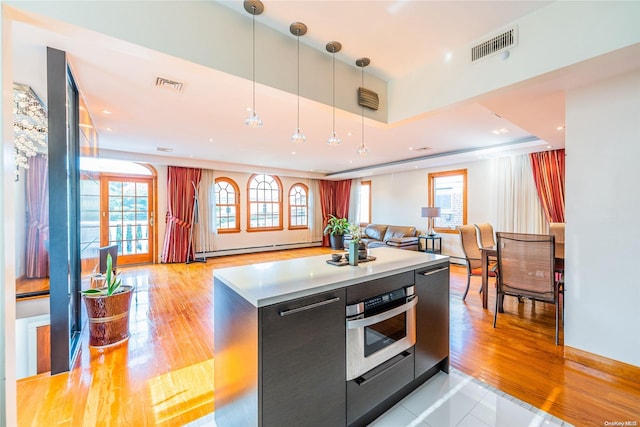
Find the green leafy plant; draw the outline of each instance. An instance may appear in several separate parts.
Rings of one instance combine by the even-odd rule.
[[[324,229],[324,234],[335,235],[343,235],[348,232],[350,224],[346,218],[338,218],[331,214],[330,214],[327,221],[327,225]]]
[[[117,277],[117,275],[113,273],[112,263],[112,259],[111,254],[107,254],[106,263],[107,263],[106,267],[105,286],[101,288],[93,288],[82,291],[82,295],[102,295],[111,296],[120,288],[122,283],[121,278]]]
[[[348,228],[348,232],[351,236],[351,241],[356,243],[360,243],[361,239],[361,233],[360,226],[356,223],[350,223]]]

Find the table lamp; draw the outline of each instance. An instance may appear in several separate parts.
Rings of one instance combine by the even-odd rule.
[[[427,235],[432,236],[436,234],[433,228],[433,218],[440,217],[441,209],[438,207],[421,207],[421,216],[428,218],[428,225],[429,229],[428,230]]]

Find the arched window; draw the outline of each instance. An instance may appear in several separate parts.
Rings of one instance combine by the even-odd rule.
[[[308,228],[308,187],[301,183],[296,183],[291,188],[289,192],[289,229],[304,229]]]
[[[279,179],[275,176],[263,174],[255,174],[250,177],[248,185],[248,224],[247,231],[259,231],[282,230],[282,186]]]
[[[220,177],[215,180],[216,219],[216,228],[218,233],[240,232],[240,226],[238,216],[240,211],[239,200],[240,193],[237,184],[230,178]]]

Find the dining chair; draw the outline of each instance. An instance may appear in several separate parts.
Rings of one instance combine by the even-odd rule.
[[[107,259],[107,255],[110,254],[112,258],[112,272],[115,274],[117,271],[118,249],[118,244],[112,244],[112,245],[101,247],[99,249],[99,270],[100,274],[106,274]]]
[[[478,232],[480,243],[480,247],[492,247],[496,245],[493,228],[490,223],[483,223],[479,224],[474,225]]]
[[[555,305],[555,341],[558,346],[559,314],[560,309],[559,298],[559,289],[560,285],[555,273],[555,240],[553,235],[547,235],[497,232],[498,269],[500,273],[497,280],[497,287],[496,308],[494,314],[494,329],[496,325],[499,308],[498,303],[506,295],[521,297],[553,304]]]
[[[564,260],[565,238],[565,223],[550,222],[549,227],[549,234],[553,235],[555,239],[555,258]]]
[[[465,258],[467,270],[467,282],[465,291],[462,299],[464,301],[469,291],[471,276],[482,276],[482,268],[481,253],[477,238],[476,227],[472,225],[462,225],[457,227],[460,236],[462,248]],[[489,265],[488,275],[491,277],[496,277],[495,263]]]

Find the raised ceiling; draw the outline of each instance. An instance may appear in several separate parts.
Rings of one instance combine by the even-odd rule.
[[[360,111],[336,111],[336,128],[344,143],[336,148],[325,144],[331,130],[331,105],[303,96],[300,103],[301,126],[307,137],[306,144],[292,144],[289,139],[296,125],[296,93],[259,84],[256,89],[257,109],[265,124],[261,129],[249,129],[243,124],[251,94],[250,80],[97,32],[39,16],[35,19],[18,19],[13,25],[14,81],[30,85],[44,98],[44,46],[52,46],[68,52],[76,80],[89,108],[100,138],[100,147],[105,156],[147,158],[166,164],[195,164],[229,170],[284,171],[295,175],[340,178],[369,175],[471,160],[497,152],[524,152],[564,147],[564,132],[555,128],[564,124],[564,92],[574,78],[566,78],[568,70],[448,105],[395,122],[365,119],[364,138],[370,154],[362,158],[355,153],[362,140]],[[326,42],[337,39],[343,44],[338,60],[355,67],[355,59],[364,56],[372,58],[366,74],[390,86],[430,64],[444,64],[448,53],[464,51],[475,42],[547,6],[550,2],[461,1],[457,2],[399,1],[266,1],[264,13],[255,18],[260,25],[289,36],[291,49],[283,58],[294,58],[295,39],[289,32],[289,23],[303,21],[310,29],[300,42],[323,56]],[[245,22],[251,22],[240,1],[219,2]],[[601,77],[603,68],[583,66],[577,78],[588,81]],[[181,92],[154,85],[158,76],[185,83]],[[317,85],[307,63],[301,87]],[[236,55],[250,55],[239,42]],[[234,33],[223,42],[234,46]],[[493,134],[493,130],[508,129],[507,133]],[[493,59],[508,65],[509,58]],[[157,147],[168,148],[170,152],[157,151]],[[630,64],[621,57],[620,63]]]

